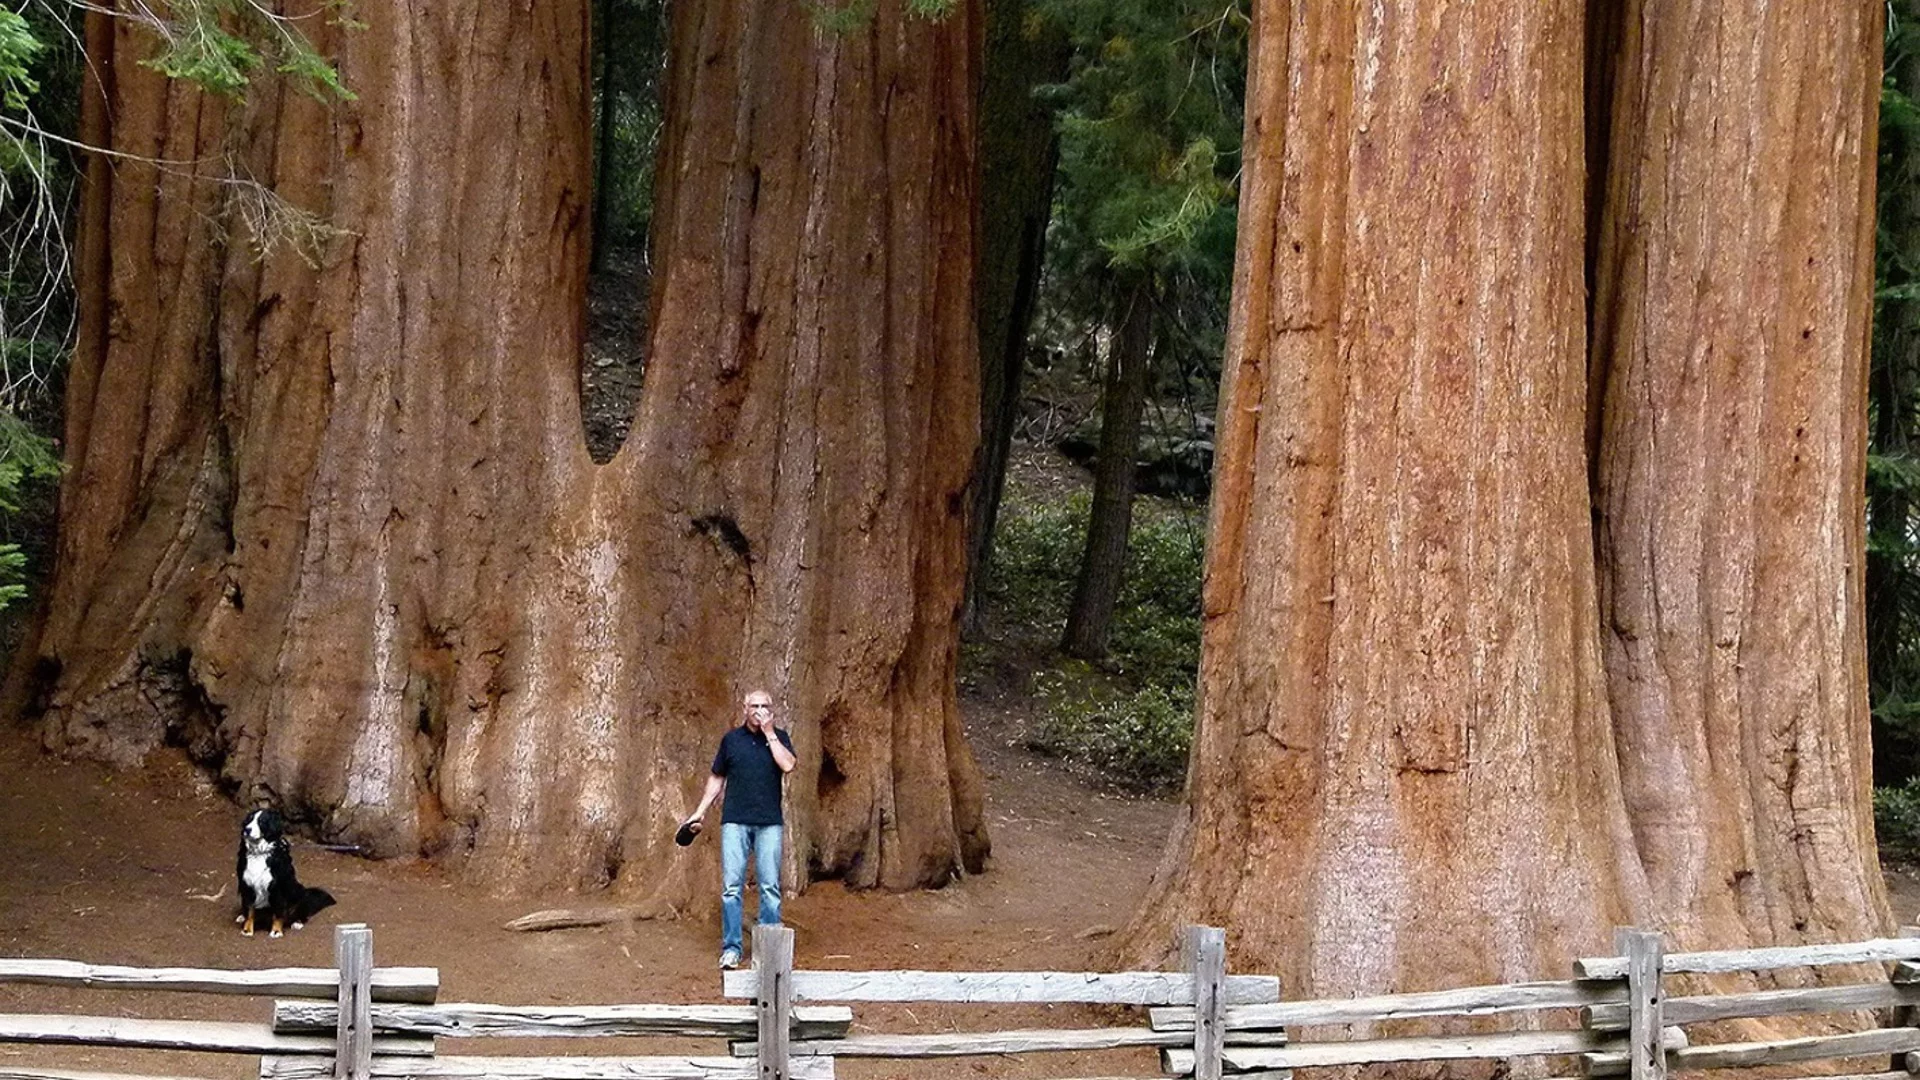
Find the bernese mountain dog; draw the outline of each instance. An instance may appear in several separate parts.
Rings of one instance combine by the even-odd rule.
[[[243,935],[252,936],[258,914],[265,911],[271,921],[271,937],[280,938],[286,925],[298,931],[316,913],[336,902],[324,889],[304,887],[297,879],[282,817],[271,809],[255,809],[243,820],[236,865],[240,911],[234,920],[241,925]]]

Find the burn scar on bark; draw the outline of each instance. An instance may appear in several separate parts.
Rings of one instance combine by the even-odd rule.
[[[714,513],[691,519],[694,530],[723,545],[750,567],[753,562],[750,542],[733,518],[725,514]]]

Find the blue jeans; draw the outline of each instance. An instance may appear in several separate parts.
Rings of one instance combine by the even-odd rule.
[[[722,899],[722,949],[740,951],[742,947],[743,900],[749,851],[753,855],[755,877],[759,888],[758,923],[762,925],[778,925],[781,920],[780,910],[782,894],[780,884],[783,826],[755,826],[724,822],[721,829]]]

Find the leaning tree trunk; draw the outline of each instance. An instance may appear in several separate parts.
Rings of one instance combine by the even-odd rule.
[[[1279,971],[1297,997],[1321,997],[1564,976],[1567,956],[1607,949],[1611,927],[1634,921],[1642,894],[1615,773],[1592,610],[1594,583],[1585,493],[1580,2],[1557,0],[1370,6],[1264,1],[1255,7],[1240,224],[1205,587],[1201,699],[1184,822],[1128,939],[1135,952],[1155,952],[1183,920],[1234,926],[1237,967]]]
[[[1841,940],[1879,933],[1890,921],[1872,833],[1868,702],[1862,619],[1864,406],[1873,272],[1873,191],[1880,38],[1878,0],[1707,3],[1702,0],[1637,0],[1628,6],[1594,316],[1596,370],[1605,373],[1595,470],[1601,620],[1624,794],[1657,919],[1678,948]]]
[[[465,0],[421,7],[357,4],[366,27],[327,40],[358,99],[331,112],[282,89],[258,91],[223,144],[217,107],[143,69],[123,21],[92,17],[93,61],[107,85],[87,114],[95,141],[149,157],[195,161],[231,145],[238,168],[343,228],[313,267],[284,247],[259,260],[211,204],[220,188],[128,163],[93,170],[80,275],[88,307],[74,377],[54,605],[31,665],[49,747],[124,761],[179,741],[238,790],[379,854],[440,853],[501,884],[620,884],[673,905],[711,887],[710,847],[684,856],[668,841],[745,689],[769,687],[791,709],[801,764],[791,785],[793,853],[815,873],[895,888],[938,883],[985,858],[979,784],[952,697],[967,480],[977,405],[970,274],[977,4],[932,24],[885,6],[861,32],[818,38],[803,7],[778,0],[675,5],[671,102],[656,233],[659,272],[648,377],[632,438],[611,464],[595,467],[582,440],[577,384],[590,211],[587,0],[529,6]]]
[[[1076,584],[1062,638],[1062,650],[1070,656],[1092,659],[1104,658],[1124,575],[1133,506],[1136,466],[1153,343],[1154,307],[1151,286],[1143,280],[1126,289],[1117,304],[1120,321],[1111,341],[1102,398],[1101,430],[1087,530]]]

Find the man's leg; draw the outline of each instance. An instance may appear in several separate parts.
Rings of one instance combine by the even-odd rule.
[[[743,899],[751,831],[749,827],[735,823],[723,823],[721,829],[721,856],[723,881],[722,900],[722,950],[738,954],[742,947]]]
[[[781,869],[784,827],[776,825],[755,828],[754,845],[755,874],[759,890],[758,923],[762,925],[779,925],[781,921]]]

